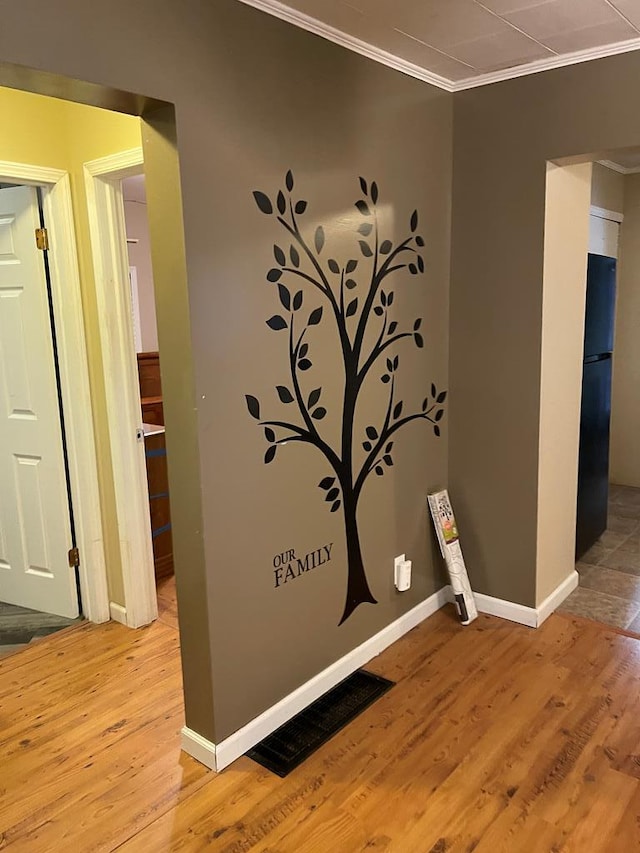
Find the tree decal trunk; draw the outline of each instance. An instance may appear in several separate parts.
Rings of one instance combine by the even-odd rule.
[[[390,351],[400,340],[411,339],[419,349],[424,346],[421,317],[415,320],[411,330],[400,330],[390,314],[395,294],[385,283],[389,277],[405,269],[412,277],[424,274],[423,239],[418,233],[418,211],[410,216],[410,235],[395,245],[388,239],[381,239],[377,218],[378,184],[359,178],[363,197],[354,203],[362,219],[356,237],[361,258],[348,260],[343,266],[327,255],[324,228],[319,224],[310,241],[300,228],[299,221],[308,208],[307,200],[293,200],[294,177],[288,170],[283,188],[278,191],[274,201],[262,191],[254,191],[254,199],[261,213],[274,217],[286,234],[285,245],[274,245],[275,266],[268,271],[266,279],[277,287],[282,313],[275,314],[266,321],[270,330],[287,333],[290,382],[275,387],[280,403],[297,411],[296,419],[262,419],[259,399],[246,394],[247,409],[264,430],[267,447],[263,462],[271,464],[282,445],[297,442],[314,446],[325,458],[330,471],[318,484],[332,513],[343,509],[348,559],[347,593],[340,625],[363,603],[377,603],[368,582],[363,561],[356,513],[365,483],[371,474],[382,476],[393,463],[394,434],[413,420],[429,421],[437,437],[447,391],[439,391],[433,384],[419,411],[403,415],[404,402],[395,395],[395,379],[399,366],[399,356]],[[329,315],[339,334],[344,366],[344,388],[340,448],[334,448],[323,438],[319,428],[328,411],[322,404],[322,386],[309,390],[302,377],[313,367],[311,348],[314,329]],[[366,458],[355,472],[353,450],[355,417],[359,395],[371,370],[386,354],[380,381],[388,387],[388,403],[381,423],[368,425],[360,440]],[[303,308],[305,290],[321,298],[308,314]],[[367,350],[364,342],[371,322],[376,324],[375,343]],[[302,287],[289,289],[295,281]]]

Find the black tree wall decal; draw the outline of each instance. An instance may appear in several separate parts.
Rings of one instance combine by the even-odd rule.
[[[362,197],[354,204],[362,220],[356,231],[361,260],[349,259],[342,267],[335,258],[327,257],[323,225],[317,227],[311,241],[302,231],[298,222],[307,209],[307,200],[293,200],[294,178],[289,170],[274,202],[264,193],[256,190],[253,195],[261,213],[275,218],[286,234],[286,243],[273,248],[276,265],[267,272],[267,281],[276,285],[282,311],[266,321],[270,329],[288,333],[289,384],[275,386],[281,404],[296,408],[299,419],[262,419],[258,398],[246,395],[248,411],[261,425],[268,445],[263,462],[272,463],[280,445],[299,442],[311,445],[324,455],[331,472],[318,483],[332,512],[343,509],[348,559],[347,593],[340,625],[364,602],[377,603],[369,587],[362,556],[357,519],[358,504],[366,481],[372,473],[383,477],[386,468],[393,465],[394,435],[408,423],[421,419],[431,423],[436,436],[440,435],[439,422],[443,416],[446,391],[439,391],[433,384],[419,411],[403,415],[404,401],[396,398],[395,380],[399,365],[399,355],[389,355],[390,348],[405,339],[412,339],[418,348],[424,347],[420,317],[415,320],[411,330],[401,330],[390,315],[395,291],[382,288],[389,276],[406,269],[413,277],[424,273],[424,262],[420,252],[426,243],[418,233],[418,211],[410,216],[410,236],[396,244],[380,237],[376,206],[379,194],[376,183],[360,178]],[[310,331],[329,314],[337,328],[344,362],[344,386],[340,448],[333,448],[323,437],[319,428],[328,411],[322,404],[322,387],[303,389],[303,375],[312,368]],[[388,402],[380,423],[368,425],[360,437],[365,458],[356,470],[353,451],[355,414],[359,395],[371,370],[386,352],[386,364],[379,381],[388,386]],[[290,290],[288,284],[296,281],[321,297],[319,305],[303,313],[303,288]],[[366,265],[366,287],[360,285],[355,273]],[[376,324],[368,346],[364,345],[371,322]]]

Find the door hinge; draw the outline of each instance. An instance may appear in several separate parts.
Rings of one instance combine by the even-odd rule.
[[[80,563],[80,558],[79,549],[77,547],[71,548],[68,553],[68,559],[70,567],[79,567]]]
[[[36,245],[38,249],[44,251],[49,250],[49,242],[48,233],[46,228],[42,227],[35,230]]]

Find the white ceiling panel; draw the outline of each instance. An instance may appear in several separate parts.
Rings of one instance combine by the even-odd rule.
[[[612,4],[635,28],[640,28],[640,4],[639,0],[612,0]]]
[[[603,0],[549,0],[549,2],[512,12],[504,13],[504,18],[538,40],[542,41],[563,33],[601,26],[608,27],[612,22],[632,29],[611,6]]]
[[[545,43],[558,53],[569,53],[599,46],[602,42],[602,37],[606,39],[604,44],[632,39],[639,34],[625,22],[621,20],[617,22],[613,21],[609,23],[561,33],[545,38]]]
[[[472,86],[585,60],[597,56],[640,48],[640,0],[393,0],[286,0],[240,0],[410,74],[450,90]]]
[[[495,34],[456,45],[451,49],[451,53],[459,60],[469,63],[479,72],[485,73],[509,67],[515,62],[530,62],[546,58],[553,55],[551,50],[528,38],[514,29],[506,33]]]

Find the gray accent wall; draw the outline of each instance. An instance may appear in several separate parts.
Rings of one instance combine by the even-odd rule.
[[[343,262],[357,251],[355,201],[361,197],[358,176],[377,181],[379,220],[385,236],[395,242],[407,236],[412,210],[419,210],[425,275],[396,274],[393,318],[403,330],[421,316],[425,347],[419,350],[409,338],[388,354],[399,353],[398,390],[408,409],[419,409],[433,382],[442,390],[448,386],[448,308],[452,163],[452,96],[360,57],[232,0],[130,3],[120,0],[96,6],[75,0],[55,0],[47,6],[29,0],[3,10],[0,61],[0,83],[142,112],[168,447],[187,725],[211,741],[220,741],[440,588],[444,580],[430,531],[425,495],[447,483],[447,412],[438,439],[425,421],[408,424],[396,437],[393,468],[367,482],[359,510],[360,533],[367,575],[378,604],[363,604],[338,628],[346,590],[346,546],[340,513],[331,513],[317,484],[328,472],[313,447],[280,447],[275,463],[264,465],[265,437],[247,411],[244,394],[256,394],[273,415],[279,414],[275,385],[287,379],[286,339],[264,324],[278,309],[278,290],[265,280],[280,234],[255,205],[251,192],[257,189],[274,196],[289,168],[295,175],[296,194],[308,201],[307,233],[323,222],[331,252]],[[337,338],[324,323],[310,337],[314,355],[304,389],[323,387],[328,435],[336,441],[343,378]],[[302,555],[332,543],[332,561],[276,590],[273,557],[291,548]],[[355,417],[358,449],[366,426],[382,421],[388,393],[381,381],[384,359],[371,378]],[[402,552],[414,561],[412,591],[398,595],[392,584],[393,557]],[[177,190],[175,132],[182,194]]]
[[[632,92],[640,73],[640,54],[630,53],[455,94],[454,102],[454,171],[450,347],[451,404],[450,415],[450,485],[475,590],[533,607],[536,602],[536,531],[539,499],[538,484],[544,232],[546,162],[564,158],[579,160],[599,159],[606,150],[637,145],[640,139],[640,113],[633,108]],[[563,430],[571,427],[560,418],[555,428]]]

